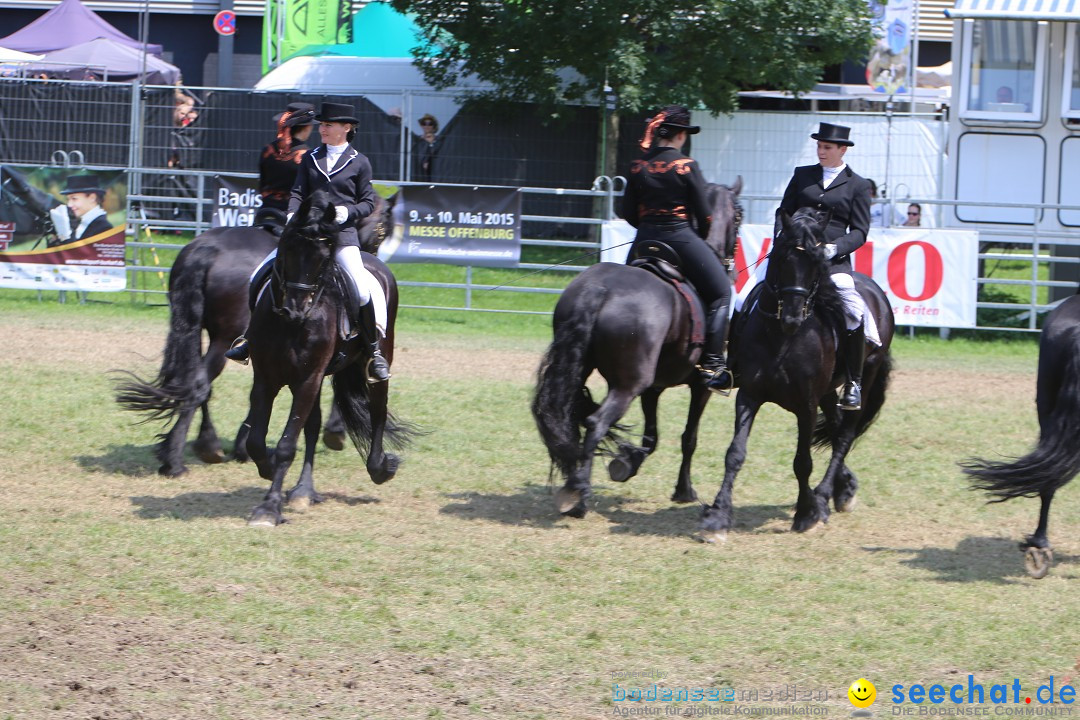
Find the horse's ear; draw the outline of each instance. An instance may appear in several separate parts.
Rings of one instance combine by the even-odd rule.
[[[782,208],[777,209],[777,217],[779,221],[779,225],[785,234],[791,234],[792,223],[791,216]]]
[[[743,187],[743,179],[741,175],[738,175],[734,185],[730,189],[735,196],[739,196]]]
[[[392,210],[395,206],[397,201],[400,194],[400,190],[389,197],[385,199],[387,206],[387,210]]]

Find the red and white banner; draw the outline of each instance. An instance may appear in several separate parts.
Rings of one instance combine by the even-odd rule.
[[[976,321],[978,235],[976,231],[923,228],[871,229],[867,243],[853,255],[854,270],[870,276],[881,286],[891,301],[897,325],[961,328],[974,328]],[[739,272],[735,289],[738,293],[750,282],[759,262],[772,248],[772,227],[765,225],[742,225],[740,231],[735,266]]]

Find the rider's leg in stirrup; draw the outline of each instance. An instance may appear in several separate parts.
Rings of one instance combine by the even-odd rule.
[[[380,349],[381,333],[379,329],[381,323],[385,327],[386,319],[385,300],[373,290],[377,281],[364,266],[359,248],[354,246],[346,246],[338,249],[335,256],[338,263],[345,271],[357,288],[360,304],[358,316],[349,318],[354,328],[364,341],[369,358],[367,366],[368,383],[386,382],[391,377],[389,366]],[[331,362],[331,368],[340,365],[345,358],[335,357]]]

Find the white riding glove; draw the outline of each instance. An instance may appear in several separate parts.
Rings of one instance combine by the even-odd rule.
[[[837,246],[834,244],[826,244],[824,251],[825,258],[830,260],[837,255]]]
[[[60,240],[68,240],[72,234],[72,230],[70,224],[70,218],[68,209],[66,205],[61,205],[51,209],[49,212],[57,235]]]
[[[289,223],[293,217],[295,213],[291,212],[286,214],[286,223]]]
[[[348,219],[349,212],[347,207],[343,206],[335,206],[336,216],[336,220],[339,225],[344,224]]]

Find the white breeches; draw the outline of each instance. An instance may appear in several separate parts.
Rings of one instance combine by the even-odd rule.
[[[849,273],[839,272],[831,274],[831,278],[843,301],[845,311],[846,329],[852,330],[858,327],[863,321],[865,303],[856,288],[853,277]]]
[[[338,249],[335,254],[335,260],[352,280],[358,292],[361,305],[365,305],[369,302],[374,302],[374,311],[377,326],[380,332],[385,335],[387,319],[387,307],[385,295],[375,276],[367,270],[363,263],[360,248],[353,246],[346,246]],[[261,268],[275,259],[277,252],[275,247],[259,265],[252,274],[251,281],[255,278]]]

